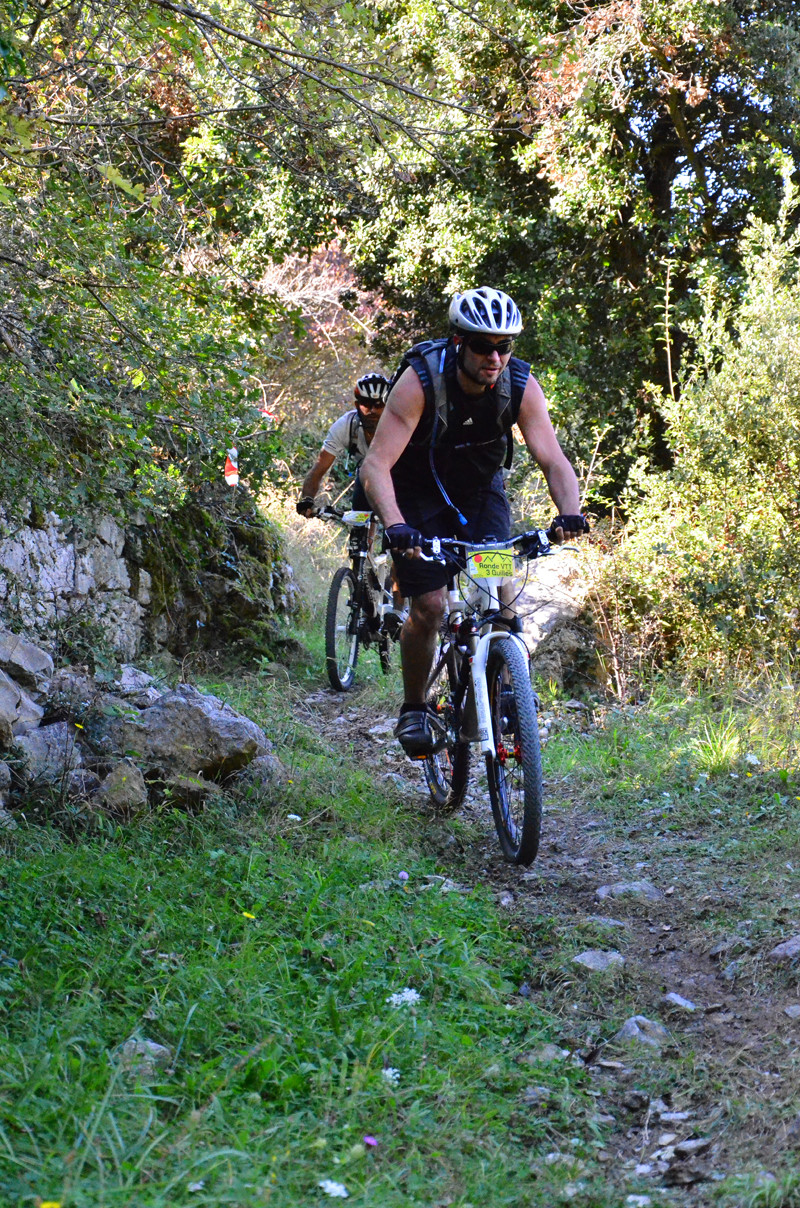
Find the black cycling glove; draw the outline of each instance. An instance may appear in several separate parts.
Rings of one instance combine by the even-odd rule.
[[[423,540],[422,534],[415,528],[404,523],[398,523],[387,527],[385,531],[386,539],[389,547],[392,551],[401,552],[414,549],[416,546],[420,546]]]
[[[296,504],[296,509],[299,514],[307,517],[314,509],[315,505],[315,501],[314,497],[301,497]]]
[[[555,517],[551,525],[551,531],[560,528],[566,532],[588,533],[590,529],[588,522],[583,515],[560,515]]]

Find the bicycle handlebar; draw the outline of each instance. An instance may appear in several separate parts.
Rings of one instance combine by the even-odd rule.
[[[547,530],[529,530],[515,535],[503,541],[483,542],[474,542],[458,538],[424,538],[420,547],[422,560],[446,563],[443,553],[450,553],[455,561],[466,561],[467,553],[486,552],[496,550],[506,550],[513,547],[516,556],[524,557],[529,560],[552,553],[552,543],[556,535],[556,530],[552,528]]]
[[[348,527],[352,525],[360,525],[367,522],[363,520],[353,521],[346,518],[355,514],[377,520],[377,515],[369,509],[341,509],[326,505],[312,512],[314,518],[326,520],[334,520]]]

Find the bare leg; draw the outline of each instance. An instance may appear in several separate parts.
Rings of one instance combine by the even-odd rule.
[[[409,617],[402,628],[400,641],[404,694],[404,703],[422,708],[425,703],[425,693],[437,646],[439,630],[446,606],[447,594],[443,588],[412,598]]]

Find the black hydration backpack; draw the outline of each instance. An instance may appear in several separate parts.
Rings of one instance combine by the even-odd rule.
[[[353,413],[350,420],[347,453],[348,457],[352,458],[359,455],[357,438],[360,421],[357,407]]]
[[[450,337],[422,341],[414,345],[405,353],[392,378],[391,385],[395,384],[406,368],[411,367],[415,370],[423,387],[426,401],[433,411],[434,419],[433,427],[434,441],[437,446],[446,432],[449,422],[450,409],[445,372],[445,367],[451,358],[455,359],[456,351]],[[511,418],[507,433],[507,451],[504,466],[509,469],[512,463],[514,443],[511,428],[518,416],[522,398],[530,371],[530,365],[512,357],[498,380],[495,387],[499,418],[510,406]]]

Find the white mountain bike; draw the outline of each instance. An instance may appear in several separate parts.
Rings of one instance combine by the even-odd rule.
[[[503,855],[510,862],[529,866],[538,852],[541,824],[543,791],[538,719],[539,701],[531,685],[529,651],[521,636],[511,630],[499,598],[500,585],[522,562],[552,553],[549,533],[533,529],[502,542],[474,543],[442,538],[424,539],[423,556],[452,563],[455,572],[473,588],[469,603],[460,597],[455,573],[450,585],[448,611],[428,688],[428,701],[443,723],[447,736],[440,750],[425,758],[425,776],[432,799],[439,809],[453,811],[462,803],[468,785],[472,745],[478,745],[485,758],[491,807]]]

